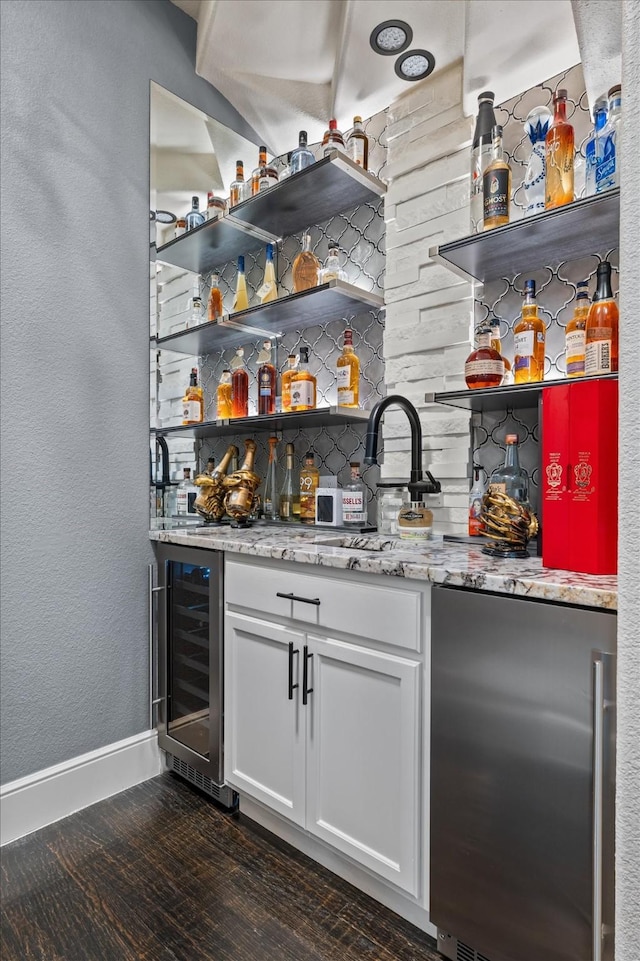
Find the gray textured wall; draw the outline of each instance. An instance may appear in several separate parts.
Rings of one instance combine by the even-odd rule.
[[[134,734],[147,728],[147,647],[146,566],[152,556],[148,544],[148,222],[149,82],[153,79],[253,141],[257,137],[231,105],[195,73],[195,23],[166,0],[2,0],[2,395],[2,518],[1,779],[3,783]]]
[[[640,476],[640,383],[637,376],[640,365],[640,319],[637,303],[638,274],[640,267],[640,128],[640,3],[636,0],[623,0],[623,65],[624,129],[621,198],[620,289],[620,503],[619,577],[620,597],[618,632],[618,745],[616,859],[616,961],[638,961],[640,954],[640,550],[638,540],[638,480]]]

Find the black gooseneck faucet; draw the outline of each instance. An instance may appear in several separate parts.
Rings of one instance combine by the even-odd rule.
[[[403,409],[407,415],[411,429],[411,467],[410,480],[408,486],[412,502],[420,502],[424,494],[435,494],[441,491],[441,483],[435,480],[430,472],[426,470],[427,480],[424,479],[422,467],[422,432],[418,412],[412,403],[401,395],[389,395],[378,402],[371,411],[367,426],[365,453],[365,464],[377,464],[377,452],[380,421],[386,409],[392,405],[396,405]]]

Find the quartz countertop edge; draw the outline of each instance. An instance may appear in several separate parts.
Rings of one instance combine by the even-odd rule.
[[[483,540],[478,546],[447,541],[420,548],[376,535],[345,535],[329,528],[301,530],[257,526],[249,529],[194,527],[150,531],[150,539],[154,541],[319,566],[330,569],[355,570],[364,573],[394,576],[475,590],[508,594],[540,600],[616,611],[617,607],[617,577],[585,574],[543,568],[540,557],[508,560],[491,557],[482,553]]]

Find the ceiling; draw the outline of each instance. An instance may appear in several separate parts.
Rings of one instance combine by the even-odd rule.
[[[350,128],[355,113],[367,117],[383,109],[414,85],[394,73],[395,56],[381,56],[371,49],[369,38],[374,27],[390,18],[406,21],[414,32],[409,49],[428,49],[435,57],[436,71],[464,59],[464,109],[475,114],[477,92],[488,88],[495,90],[498,103],[580,61],[571,0],[393,0],[267,0],[172,0],[198,22],[196,72],[219,90],[254,128],[274,154],[285,152],[295,146],[299,129],[307,129],[311,142],[320,139],[330,117],[335,116],[343,129]]]

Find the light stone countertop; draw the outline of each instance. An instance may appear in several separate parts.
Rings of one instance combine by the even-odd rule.
[[[150,531],[150,538],[154,541],[313,565],[329,568],[402,577],[467,588],[522,596],[530,598],[611,610],[617,610],[617,577],[583,574],[543,568],[541,558],[502,560],[482,554],[483,541],[478,537],[478,546],[461,542],[436,540],[427,547],[420,547],[374,534],[354,534],[323,528],[281,527],[257,524],[244,530],[227,527],[180,527],[175,529]]]

